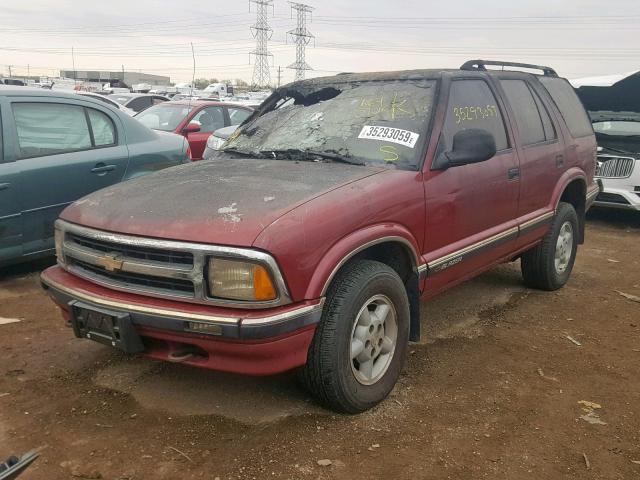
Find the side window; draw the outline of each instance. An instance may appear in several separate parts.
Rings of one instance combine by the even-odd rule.
[[[535,92],[529,85],[529,87],[533,94],[535,102],[539,113],[542,119],[545,136],[546,141],[557,139],[557,133],[554,125],[547,108],[542,101],[537,92]]]
[[[115,133],[115,128],[113,123],[109,117],[103,113],[93,109],[87,109],[88,116],[90,122],[94,140],[94,147],[100,147],[114,145],[116,136]]]
[[[37,103],[14,103],[12,108],[15,121],[21,158],[49,155],[73,151],[88,149],[92,147],[89,129],[83,107],[74,105],[47,103]]]
[[[588,116],[584,108],[570,84],[564,79],[556,77],[550,77],[544,76],[539,78],[540,82],[548,91],[563,117],[571,134],[575,138],[591,135],[593,134],[593,129]]]
[[[250,116],[252,112],[248,110],[237,108],[228,108],[228,111],[230,119],[230,125],[238,125]]]
[[[542,142],[546,140],[543,124],[537,105],[531,92],[524,80],[501,80],[501,84],[514,113],[520,136],[523,145],[530,145]]]
[[[139,112],[151,106],[151,97],[139,97],[135,98],[129,102],[126,106],[132,109],[137,112]]]
[[[224,116],[222,107],[207,107],[196,114],[190,122],[194,122],[199,123],[201,128],[200,132],[204,132],[205,133],[214,131],[224,127]]]
[[[474,128],[483,129],[493,134],[498,151],[507,149],[509,145],[503,119],[495,97],[486,82],[482,80],[457,80],[452,82],[446,117],[443,129],[443,138],[447,144],[443,146],[448,150],[452,147],[453,137],[458,131]]]

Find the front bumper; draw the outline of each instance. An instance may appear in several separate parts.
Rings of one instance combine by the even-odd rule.
[[[42,286],[62,310],[67,320],[71,319],[73,302],[80,302],[91,307],[128,315],[135,329],[141,337],[145,348],[143,354],[152,358],[170,360],[173,352],[193,348],[202,354],[181,363],[223,371],[256,375],[267,375],[283,372],[303,365],[306,361],[307,352],[322,313],[323,300],[299,303],[262,311],[219,308],[161,299],[114,291],[92,283],[66,272],[57,265],[44,271],[41,275]]]
[[[603,182],[599,179],[595,179],[592,187],[587,190],[585,210],[588,211],[595,203],[597,197],[603,190]]]
[[[636,191],[623,188],[607,187],[595,198],[594,206],[620,209],[640,211],[640,191]]]

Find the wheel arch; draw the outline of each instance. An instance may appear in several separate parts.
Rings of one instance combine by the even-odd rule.
[[[578,235],[578,243],[583,245],[585,237],[586,209],[586,200],[587,184],[586,177],[583,172],[579,171],[566,175],[571,171],[567,171],[563,177],[563,181],[559,183],[559,186],[556,191],[554,197],[555,210],[560,202],[565,202],[571,204],[577,212],[579,228]]]
[[[328,289],[340,270],[352,261],[360,259],[376,260],[389,266],[397,272],[405,285],[410,304],[410,339],[414,341],[418,340],[420,335],[419,288],[419,268],[422,263],[417,241],[407,229],[401,226],[380,225],[371,227],[354,233],[344,238],[332,246],[324,257],[323,262],[317,267],[307,289],[307,298],[316,298],[325,296]]]

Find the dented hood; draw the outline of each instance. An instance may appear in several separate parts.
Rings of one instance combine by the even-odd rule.
[[[292,209],[324,193],[357,180],[386,170],[378,167],[358,166],[336,163],[299,162],[284,160],[234,159],[222,158],[218,160],[197,162],[168,169],[98,191],[72,204],[60,215],[64,220],[85,226],[107,231],[158,238],[237,246],[249,246],[264,228]]]

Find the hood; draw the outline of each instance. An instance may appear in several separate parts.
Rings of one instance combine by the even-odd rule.
[[[217,160],[199,162],[171,168],[98,191],[72,204],[60,215],[64,220],[85,226],[107,231],[158,238],[235,246],[250,246],[262,230],[287,212],[322,194],[365,177],[384,171],[384,168],[359,166],[335,163],[300,162],[281,160],[235,159],[222,158]]]
[[[589,115],[591,119],[592,123],[600,122],[613,121],[619,121],[640,122],[640,112],[628,111],[589,111]]]

